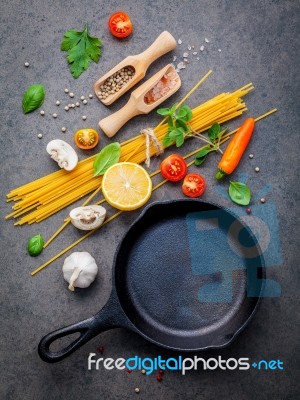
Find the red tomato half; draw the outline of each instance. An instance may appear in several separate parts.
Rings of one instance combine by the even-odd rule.
[[[182,190],[185,195],[189,197],[200,197],[204,192],[206,187],[206,183],[204,179],[201,175],[193,173],[189,173],[191,174],[186,175],[182,186]]]
[[[124,12],[115,12],[109,19],[108,24],[110,31],[112,35],[119,38],[123,38],[127,37],[132,33],[132,29],[133,29],[131,21],[128,15]]]
[[[163,177],[168,180],[175,182],[181,180],[186,175],[187,169],[187,165],[185,161],[180,155],[176,154],[173,154],[169,156],[164,160],[163,160],[160,166],[160,170]]]

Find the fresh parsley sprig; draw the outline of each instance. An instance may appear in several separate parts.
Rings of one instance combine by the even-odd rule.
[[[102,46],[102,42],[96,37],[92,37],[89,35],[88,26],[86,22],[83,32],[77,31],[72,29],[65,32],[64,37],[61,44],[61,50],[67,52],[67,60],[70,65],[70,69],[72,74],[74,78],[78,78],[89,66],[92,60],[93,62],[98,63],[101,52],[100,47]]]
[[[192,117],[192,110],[187,105],[183,105],[177,109],[177,103],[170,108],[161,108],[157,110],[158,114],[168,118],[168,130],[163,139],[163,145],[167,147],[175,143],[177,148],[183,145],[186,138],[190,137],[194,137],[208,144],[198,152],[195,157],[195,165],[200,166],[205,160],[208,154],[213,151],[217,151],[222,154],[220,147],[220,141],[226,129],[221,130],[221,126],[217,123],[214,123],[208,132],[208,138],[192,129],[192,127],[188,124]]]

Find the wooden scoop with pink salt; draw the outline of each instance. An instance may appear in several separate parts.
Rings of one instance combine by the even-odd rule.
[[[172,95],[180,88],[181,84],[180,78],[173,65],[169,64],[166,66],[145,82],[138,88],[132,92],[128,102],[121,109],[100,121],[99,126],[108,137],[113,137],[126,122],[135,116],[142,114],[147,114]]]

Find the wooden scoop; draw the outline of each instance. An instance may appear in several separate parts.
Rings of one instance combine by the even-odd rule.
[[[153,76],[132,92],[128,102],[118,111],[99,121],[99,126],[108,137],[113,137],[116,133],[128,120],[137,115],[142,114],[147,114],[172,95],[180,88],[181,84],[180,78],[172,64],[169,64],[159,71]],[[164,91],[163,87],[159,93],[154,94],[154,90],[157,92],[157,85],[165,80],[170,83]],[[167,79],[168,73],[173,77],[172,84]]]
[[[144,77],[149,66],[153,62],[158,58],[176,47],[176,41],[172,35],[168,32],[164,30],[158,37],[149,48],[148,48],[143,52],[137,55],[127,57],[98,80],[94,85],[94,90],[96,95],[101,102],[106,105],[110,105]],[[130,67],[133,72],[130,79],[118,91],[113,94],[109,94],[107,98],[103,98],[101,94],[102,88],[101,90],[102,85],[106,83],[108,78],[112,77],[116,73],[126,67]]]

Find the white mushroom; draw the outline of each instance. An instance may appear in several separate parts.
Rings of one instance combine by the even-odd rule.
[[[104,207],[97,205],[89,205],[91,206],[78,207],[72,210],[69,215],[72,223],[76,228],[83,230],[91,230],[97,228],[104,222],[106,214],[106,210]]]
[[[76,166],[78,162],[78,157],[75,151],[69,144],[64,141],[59,139],[51,140],[47,145],[46,149],[51,158],[57,162],[60,168],[64,168],[65,170],[69,171],[73,170]]]

